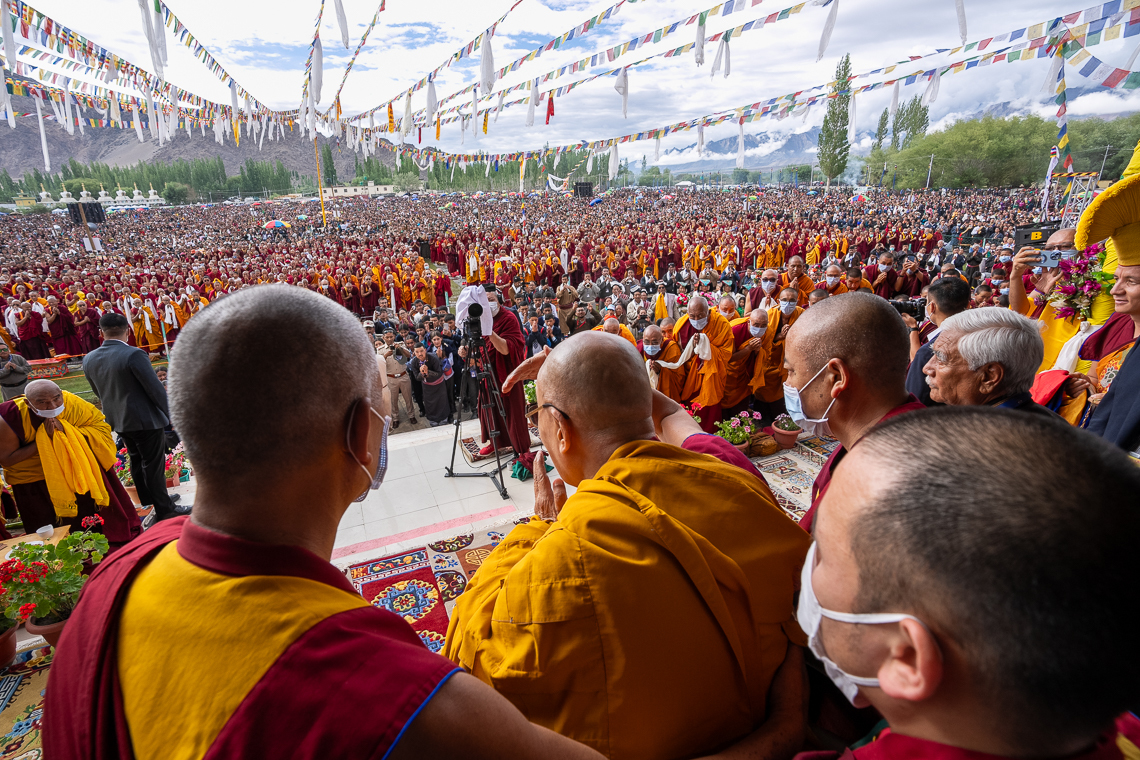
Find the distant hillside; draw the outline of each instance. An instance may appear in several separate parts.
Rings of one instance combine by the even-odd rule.
[[[133,128],[124,129],[85,127],[86,134],[81,136],[77,127],[75,136],[67,134],[62,125],[48,120],[44,125],[53,172],[73,157],[81,163],[100,162],[116,166],[129,166],[141,161],[150,162],[156,160],[165,162],[222,156],[228,175],[237,174],[240,165],[250,158],[259,161],[281,161],[288,170],[316,178],[316,160],[312,142],[301,138],[297,131],[287,132],[282,140],[270,141],[267,136],[259,151],[256,139],[242,137],[240,146],[235,146],[232,139],[226,138],[223,145],[216,144],[211,128],[207,128],[205,137],[197,128],[189,138],[183,129],[161,149],[145,129],[146,142],[140,144]],[[27,171],[37,168],[44,170],[39,133],[33,117],[18,117],[15,131],[0,121],[0,170],[6,170],[17,180]],[[331,143],[339,178],[354,177],[354,154],[348,150],[337,152],[337,142],[323,137],[318,138],[322,144]],[[15,111],[35,114],[35,104],[31,97],[12,96]],[[379,159],[391,167],[395,156],[389,151],[381,151]],[[97,111],[85,109],[87,118],[98,118]]]

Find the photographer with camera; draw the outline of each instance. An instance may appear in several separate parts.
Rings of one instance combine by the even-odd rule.
[[[470,304],[464,328],[464,340],[458,351],[459,356],[466,361],[468,371],[486,371],[479,366],[493,368],[494,376],[500,384],[526,357],[526,347],[522,327],[517,315],[500,304],[498,290],[492,285],[483,286],[491,318],[491,331],[484,336],[481,322],[482,306],[476,302]],[[479,453],[485,457],[494,450],[491,432],[506,432],[507,441],[514,450],[517,462],[528,471],[532,469],[533,456],[530,452],[530,434],[525,414],[526,401],[522,383],[515,385],[509,393],[501,394],[505,419],[500,415],[496,406],[483,398],[484,390],[481,382],[479,390],[478,409],[483,447]],[[501,449],[507,444],[500,439],[498,444]]]
[[[900,313],[909,331],[911,363],[906,378],[906,390],[927,407],[942,405],[932,400],[923,369],[932,356],[932,344],[938,335],[944,320],[969,308],[971,293],[970,286],[958,276],[938,279],[927,288],[925,302],[925,313],[927,318],[936,328],[922,340],[922,329],[912,314]]]

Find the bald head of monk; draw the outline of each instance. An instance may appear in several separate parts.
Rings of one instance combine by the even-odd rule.
[[[664,337],[663,331],[660,327],[651,324],[644,329],[642,339],[643,345],[654,345],[659,346],[663,343]]]
[[[750,327],[765,331],[768,325],[768,315],[766,310],[758,308],[751,311],[748,316]]]
[[[603,323],[603,331],[610,334],[616,335],[620,334],[620,323],[615,317],[609,317]]]
[[[709,310],[708,301],[702,296],[695,296],[689,300],[687,312],[690,321],[707,319]]]
[[[856,292],[830,297],[805,310],[790,329],[786,339],[784,364],[788,372],[787,385],[799,390],[804,418],[813,419],[827,418],[832,432],[848,448],[892,409],[906,402],[905,378],[909,362],[908,331],[898,312],[884,299],[869,293]]]
[[[631,441],[651,439],[655,435],[652,414],[652,394],[643,360],[630,342],[617,336],[597,331],[588,331],[574,336],[560,344],[548,355],[536,379],[536,398],[539,409],[537,417],[541,440],[563,480],[573,486],[592,477],[618,447]]]
[[[59,408],[63,405],[63,398],[62,391],[56,383],[47,379],[37,379],[27,383],[24,394],[30,406],[37,411],[47,411]]]
[[[301,545],[324,557],[330,557],[338,523],[349,503],[367,490],[377,470],[389,406],[374,350],[356,317],[336,303],[311,291],[282,284],[248,287],[204,309],[185,325],[172,352],[168,386],[172,421],[181,436],[198,481],[193,520],[205,527],[256,541]]]

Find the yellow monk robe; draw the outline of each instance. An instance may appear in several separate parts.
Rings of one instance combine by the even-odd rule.
[[[145,351],[154,352],[164,348],[164,343],[160,324],[150,307],[145,305],[140,308],[132,307],[132,322],[137,346]]]
[[[657,390],[677,403],[682,403],[681,394],[684,377],[685,368],[670,369],[662,367],[659,377]],[[681,355],[681,350],[676,341],[666,338],[662,344],[662,349],[656,357],[650,357],[642,351],[642,360],[652,358],[658,361],[671,363],[677,361]]]
[[[728,364],[731,357],[734,341],[729,321],[717,310],[710,308],[708,314],[708,323],[702,332],[708,336],[712,349],[712,358],[703,362],[694,356],[684,367],[685,379],[682,389],[682,398],[687,402],[696,401],[705,407],[718,405],[724,395]],[[673,333],[677,341],[682,344],[682,351],[694,329],[689,322],[688,314],[681,316],[674,326]]]
[[[725,391],[722,406],[727,409],[737,406],[764,387],[766,369],[771,352],[773,331],[766,331],[762,336],[762,346],[751,355],[739,359],[731,358],[728,365]],[[733,328],[749,322],[749,317],[741,317],[730,322]],[[752,337],[745,325],[745,343]],[[739,350],[738,346],[734,351]]]
[[[768,310],[768,328],[765,334],[765,341],[771,348],[765,367],[764,381],[758,392],[759,397],[765,402],[772,403],[783,398],[783,384],[787,378],[787,373],[783,366],[784,360],[785,342],[776,338],[779,331],[781,312],[777,306]],[[805,309],[799,307],[788,317],[787,326],[793,325]]]
[[[627,340],[637,349],[637,342],[629,328],[625,325],[619,323],[619,335]],[[603,331],[603,324],[591,329],[594,331]]]
[[[15,344],[12,337],[5,327],[0,326],[0,337],[7,346],[10,352],[15,352]]]
[[[729,743],[764,721],[766,691],[790,640],[803,640],[793,618],[792,591],[811,538],[780,511],[767,484],[720,460],[656,441],[635,441],[620,446],[592,479],[582,480],[552,525],[536,518],[515,528],[479,567],[453,609],[444,654],[507,697],[529,720],[584,743],[611,757],[632,760],[692,757]]]

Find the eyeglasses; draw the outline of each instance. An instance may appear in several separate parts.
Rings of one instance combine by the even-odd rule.
[[[546,408],[550,408],[559,412],[568,421],[572,421],[568,414],[552,404],[548,403],[543,403],[527,414],[528,418],[537,425],[537,417],[539,410]]]

